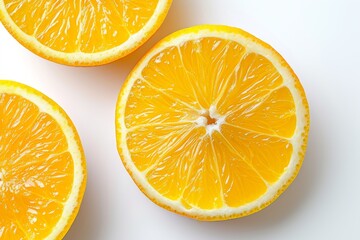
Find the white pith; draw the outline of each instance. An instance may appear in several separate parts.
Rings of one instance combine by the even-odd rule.
[[[5,81],[0,80],[0,93],[16,94],[32,102],[39,107],[39,111],[46,113],[53,117],[62,129],[68,143],[68,151],[72,157],[74,165],[74,182],[69,197],[65,203],[64,201],[64,207],[62,215],[57,223],[54,227],[50,235],[44,238],[48,240],[57,239],[58,235],[62,232],[69,222],[74,210],[79,206],[79,201],[78,203],[81,186],[84,180],[85,175],[82,163],[83,157],[81,147],[77,141],[77,133],[73,131],[71,124],[59,109],[49,103],[48,100],[19,84],[15,84]]]
[[[92,62],[99,62],[106,58],[110,58],[116,56],[125,51],[135,46],[145,38],[149,38],[148,33],[151,32],[159,17],[164,11],[167,5],[169,0],[159,0],[158,4],[153,14],[144,27],[134,34],[129,37],[125,42],[118,46],[105,51],[98,52],[94,53],[85,53],[80,51],[71,53],[66,53],[55,50],[48,47],[39,42],[34,36],[29,35],[25,33],[12,21],[10,16],[5,7],[3,0],[0,0],[0,14],[4,16],[4,20],[10,20],[6,22],[14,32],[18,33],[23,41],[28,43],[40,52],[53,58],[58,59],[65,59],[71,63],[76,63],[81,62],[85,63]]]
[[[199,127],[205,127],[207,136],[208,135],[211,136],[214,131],[219,131],[220,133],[221,126],[225,121],[226,116],[222,116],[217,113],[216,110],[216,106],[212,105],[213,106],[210,106],[209,110],[203,109],[199,111],[199,117],[193,122]],[[209,115],[209,117],[215,120],[215,123],[213,124],[209,124],[207,119],[208,118],[203,115]]]
[[[131,172],[133,177],[147,195],[161,204],[167,206],[176,211],[191,216],[201,216],[201,218],[209,218],[221,216],[226,218],[226,216],[239,215],[245,212],[248,212],[259,207],[273,199],[281,188],[293,177],[297,166],[301,160],[302,146],[305,144],[303,134],[308,123],[306,117],[307,110],[303,103],[303,98],[295,86],[296,82],[292,74],[286,67],[281,64],[282,60],[269,49],[254,41],[240,34],[205,29],[201,29],[195,33],[186,33],[170,40],[162,42],[154,49],[140,62],[132,73],[118,101],[117,108],[117,114],[118,136],[122,136],[118,141],[118,147],[122,149],[123,155],[123,160],[126,166]],[[288,141],[293,145],[293,153],[288,166],[284,173],[276,183],[269,185],[266,193],[256,200],[239,207],[229,207],[224,204],[223,208],[209,210],[205,210],[195,207],[188,209],[183,206],[180,200],[174,201],[166,198],[156,191],[146,180],[144,172],[140,172],[133,163],[126,142],[126,134],[127,130],[125,124],[125,108],[128,97],[135,80],[141,77],[141,72],[148,63],[152,57],[158,54],[165,49],[172,46],[180,46],[181,43],[191,40],[205,37],[217,37],[233,41],[245,46],[248,52],[255,52],[260,54],[269,59],[283,78],[283,83],[281,87],[285,86],[289,89],[294,99],[297,119],[296,124],[296,129],[293,136]],[[195,121],[197,125],[206,127],[208,135],[214,131],[218,130],[216,125],[206,125],[206,119],[201,116]],[[216,116],[216,109],[209,109],[209,114],[212,114],[211,118],[223,119],[219,121],[226,121],[226,116]]]

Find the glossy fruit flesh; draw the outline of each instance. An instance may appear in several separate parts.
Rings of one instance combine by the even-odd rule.
[[[0,80],[0,87],[0,228],[0,239],[8,240],[15,239],[58,239],[63,237],[71,225],[78,211],[86,185],[86,168],[81,144],[74,127],[64,111],[54,102],[39,92],[27,86],[14,82]]]
[[[81,52],[88,53],[99,52],[113,48],[123,43],[142,28],[148,21],[153,14],[159,0],[142,0],[106,1],[106,4],[98,1],[55,1],[57,2],[46,0],[36,1],[20,0],[16,1],[12,0],[3,0],[6,9],[10,16],[17,26],[25,33],[33,37],[46,46],[58,51],[70,53],[73,52]]]
[[[286,169],[293,153],[292,143],[288,140],[293,136],[296,126],[296,111],[293,97],[290,91],[284,84],[283,78],[268,59],[261,55],[247,50],[244,46],[236,42],[219,38],[210,37],[187,41],[178,46],[168,47],[152,57],[134,83],[128,97],[125,112],[125,125],[127,129],[127,144],[131,158],[138,170],[142,172],[151,186],[162,195],[169,199],[180,202],[187,208],[215,209],[225,207],[237,207],[255,200],[262,196],[273,183],[277,181]]]

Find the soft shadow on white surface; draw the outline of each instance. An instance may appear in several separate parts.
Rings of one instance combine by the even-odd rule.
[[[117,95],[126,77],[131,70],[140,59],[156,42],[173,32],[192,25],[191,21],[192,9],[182,1],[174,1],[172,6],[164,23],[154,35],[142,46],[133,53],[124,58],[104,66],[94,67],[75,68],[54,64],[45,60],[44,63],[47,67],[46,71],[60,72],[62,76],[69,75],[69,79],[63,79],[68,82],[64,84],[78,89],[80,95],[82,94],[91,95],[98,100],[98,104],[92,107],[99,108],[108,108],[107,112],[113,112],[112,119],[114,119],[115,106]],[[121,222],[127,221],[121,218],[121,209],[126,208],[124,204],[130,204],[125,201],[126,196],[117,199],[118,203],[117,209],[110,211],[103,206],[104,198],[117,198],[117,195],[111,195],[111,189],[121,187],[118,182],[105,181],[109,185],[100,184],[96,178],[106,178],[106,176],[100,175],[96,166],[99,161],[105,161],[104,157],[96,150],[98,138],[95,134],[92,138],[82,139],[85,150],[87,154],[88,170],[88,179],[87,188],[80,211],[73,225],[64,239],[70,240],[75,239],[81,239],[94,240],[99,239],[104,235],[102,227],[102,222],[108,222],[107,219],[112,215],[118,214]],[[113,157],[115,151],[117,156],[115,141],[115,125],[107,134],[113,138],[113,146],[109,146],[108,151],[112,151],[112,159],[106,159],[107,162],[113,162],[108,166],[112,171],[116,171],[120,174],[126,174],[118,156]],[[86,132],[89,127],[98,127],[104,123],[94,108],[94,112],[89,111],[89,122],[93,122],[92,126],[83,126],[76,124],[79,132]],[[97,189],[99,187],[108,189],[109,196],[99,196]],[[65,83],[62,82],[48,84],[55,91]],[[115,222],[111,225],[115,226],[120,233],[122,228],[121,223]],[[78,112],[67,112],[72,116],[84,113]],[[74,74],[81,77],[81,79],[74,79]],[[86,106],[86,103],[80,104],[79,102],[79,107]],[[85,96],[81,99],[89,99],[89,96]],[[72,101],[67,104],[77,104]],[[108,124],[114,125],[114,120]],[[136,187],[131,183],[130,188]],[[115,170],[113,167],[116,161]],[[120,167],[122,171],[118,171]]]

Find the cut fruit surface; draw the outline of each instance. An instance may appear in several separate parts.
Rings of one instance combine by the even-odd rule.
[[[0,19],[9,32],[22,44],[35,53],[47,59],[60,63],[71,65],[100,65],[116,60],[132,52],[146,41],[161,25],[169,9],[172,0],[126,0],[104,1],[55,1],[43,0],[39,1],[31,0],[0,0]]]
[[[160,41],[137,65],[128,77],[119,95],[116,111],[117,145],[123,163],[137,185],[152,201],[165,208],[189,217],[204,220],[221,220],[248,215],[265,207],[275,200],[287,187],[297,175],[303,160],[306,148],[309,125],[309,109],[305,94],[299,80],[284,59],[270,46],[246,32],[236,28],[224,26],[202,25],[179,31]]]
[[[79,137],[71,121],[63,110],[53,101],[41,93],[27,86],[15,82],[0,80],[0,217],[0,240],[19,239],[61,239],[66,233],[77,215],[85,189],[86,181],[86,172],[85,159]]]

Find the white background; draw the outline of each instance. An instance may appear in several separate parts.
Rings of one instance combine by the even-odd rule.
[[[123,59],[101,67],[79,68],[64,66],[41,59],[21,46],[0,25],[0,79],[11,79],[25,83],[45,93],[61,105],[73,120],[80,134],[87,157],[88,171],[87,189],[79,215],[65,239],[70,240],[115,240],[152,239],[163,240],[268,239],[360,239],[360,65],[360,2],[355,0],[271,0],[175,0],[162,27],[147,43],[134,53]],[[244,218],[221,222],[200,222],[173,214],[155,205],[140,192],[124,169],[116,149],[114,123],[114,112],[117,95],[126,76],[142,55],[156,42],[165,36],[181,28],[203,23],[224,24],[240,27],[269,43],[283,55],[298,75],[306,91],[311,111],[311,126],[308,149],[304,164],[296,180],[290,187],[275,203],[258,213]]]

